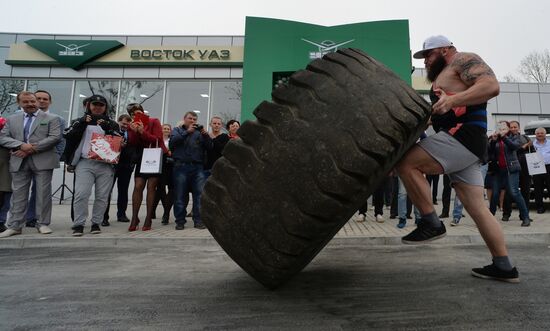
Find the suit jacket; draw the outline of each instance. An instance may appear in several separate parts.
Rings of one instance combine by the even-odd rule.
[[[36,145],[36,153],[28,156],[33,162],[37,170],[49,170],[59,167],[59,158],[56,152],[55,147],[61,138],[61,127],[59,119],[56,115],[49,114],[38,110],[35,118],[30,129],[29,138],[29,143]],[[6,124],[0,132],[0,144],[6,148],[11,149],[18,149],[24,142],[24,122],[25,112],[19,112],[7,118]],[[18,172],[24,159],[18,157],[12,156],[10,159],[10,172]]]

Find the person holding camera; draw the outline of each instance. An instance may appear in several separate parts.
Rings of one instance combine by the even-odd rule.
[[[143,191],[147,186],[146,211],[146,217],[141,231],[147,231],[151,230],[155,193],[160,180],[161,174],[141,173],[141,164],[144,148],[161,148],[165,156],[168,152],[163,140],[162,129],[159,119],[150,117],[146,114],[141,104],[137,103],[132,103],[127,106],[127,113],[132,117],[132,121],[129,126],[128,137],[128,146],[135,149],[135,156],[136,166],[134,176],[134,190],[132,196],[132,219],[128,231],[137,231],[140,221],[138,216],[143,198]]]
[[[105,97],[101,95],[93,95],[88,99],[84,116],[75,120],[64,133],[67,144],[65,150],[65,159],[70,170],[74,170],[75,177],[74,186],[74,199],[72,203],[72,208],[74,215],[73,228],[73,236],[82,236],[86,220],[88,216],[88,202],[93,186],[95,186],[95,196],[91,221],[92,225],[90,233],[95,234],[101,233],[100,225],[103,220],[103,216],[107,206],[108,200],[113,183],[114,168],[112,164],[89,158],[93,133],[121,136],[117,122],[108,117],[108,103]]]
[[[519,190],[519,178],[521,167],[516,152],[521,146],[517,136],[510,133],[510,124],[506,121],[501,121],[497,130],[493,133],[489,142],[489,157],[495,166],[492,185],[493,194],[490,203],[490,211],[494,216],[499,199],[499,193],[501,188],[505,188],[516,203],[520,213],[520,218],[522,221],[522,226],[529,226],[531,221],[526,203]]]
[[[183,230],[186,222],[186,208],[189,198],[189,188],[193,196],[192,215],[195,229],[205,229],[200,217],[200,198],[205,181],[204,166],[205,153],[213,148],[212,140],[203,126],[197,123],[197,115],[193,112],[187,112],[184,116],[182,126],[174,128],[170,137],[169,146],[174,162],[173,172],[174,188],[174,213],[176,225],[176,230]]]

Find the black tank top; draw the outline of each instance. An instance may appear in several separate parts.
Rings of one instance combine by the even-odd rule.
[[[456,107],[444,114],[433,114],[431,117],[433,129],[437,132],[442,131],[446,132],[455,138],[469,150],[479,158],[482,163],[486,163],[487,157],[487,110],[486,112],[487,103],[483,103],[477,105]],[[434,91],[432,86],[429,95],[433,106],[439,99]]]

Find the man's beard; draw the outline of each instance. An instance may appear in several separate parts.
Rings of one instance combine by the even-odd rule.
[[[433,82],[434,82],[443,69],[445,68],[447,64],[445,58],[442,56],[438,56],[430,66],[429,69],[427,67],[427,77],[428,81]]]

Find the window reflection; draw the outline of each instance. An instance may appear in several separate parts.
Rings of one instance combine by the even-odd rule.
[[[120,102],[118,114],[126,113],[126,106],[131,103],[140,103],[150,116],[161,119],[162,113],[162,105],[163,99],[164,81],[123,81],[121,85],[120,98]]]
[[[126,113],[126,105],[133,102],[141,103],[151,116],[158,118],[164,123],[175,125],[182,120],[184,114],[188,111],[195,111],[198,116],[198,122],[207,127],[211,116],[218,116],[222,118],[224,123],[232,119],[240,120],[242,84],[239,80],[198,81],[166,81],[98,80],[81,81],[65,80],[27,80],[27,90],[34,91],[39,89],[48,91],[52,96],[52,104],[51,111],[63,117],[69,122],[69,111],[72,102],[72,119],[81,117],[84,112],[82,101],[93,94],[100,94],[106,97],[110,104],[109,113],[114,120],[117,109],[119,114]],[[7,117],[18,110],[16,95],[25,87],[25,80],[0,79],[0,111],[3,117]],[[71,101],[72,83],[76,84],[73,98]],[[164,95],[164,87],[166,83],[166,95]],[[164,118],[162,118],[164,102]]]
[[[217,116],[221,118],[224,126],[230,120],[234,119],[240,122],[241,110],[242,81],[212,81],[212,99],[210,117]]]
[[[50,93],[52,102],[49,111],[62,117],[68,122],[69,118],[69,112],[71,100],[71,92],[73,81],[41,80],[28,80],[27,90],[34,92],[37,90],[44,90]]]
[[[7,117],[13,114],[19,109],[16,98],[17,94],[23,90],[25,81],[21,80],[1,79],[0,82],[0,115],[3,117]]]
[[[168,82],[165,109],[165,114],[163,123],[167,123],[173,126],[177,125],[182,119],[184,114],[189,111],[193,111],[197,113],[198,117],[198,123],[207,126],[208,122],[209,98],[210,100],[209,89],[209,81],[202,82],[198,82]]]
[[[73,119],[81,117],[84,113],[83,101],[85,98],[95,94],[103,95],[109,103],[109,116],[114,119],[115,117],[115,112],[117,105],[118,90],[119,86],[119,81],[99,81],[91,80],[89,81],[77,81],[76,83],[73,103],[74,101],[72,116]]]

